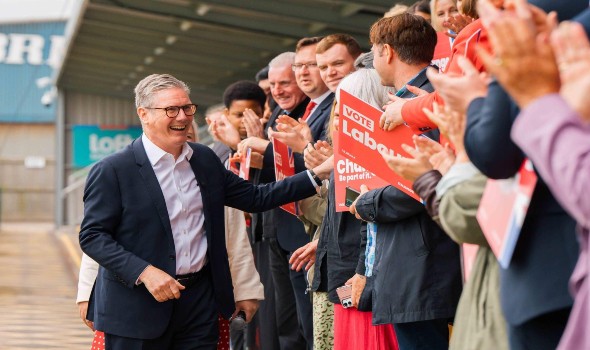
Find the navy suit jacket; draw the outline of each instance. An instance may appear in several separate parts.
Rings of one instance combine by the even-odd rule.
[[[312,114],[308,117],[307,122],[311,130],[313,141],[326,140],[326,132],[328,128],[327,124],[330,116],[331,108],[333,104],[334,98],[334,93],[330,93],[318,106]]]
[[[172,312],[173,301],[157,302],[143,284],[135,285],[140,274],[151,264],[172,276],[176,274],[176,253],[168,214],[164,197],[155,173],[150,163],[140,137],[123,150],[103,159],[92,168],[87,180],[84,196],[84,217],[79,238],[82,250],[100,264],[92,300],[94,320],[97,329],[108,333],[131,338],[152,339],[161,335],[165,330]],[[255,186],[243,180],[224,167],[214,152],[204,145],[188,143],[194,150],[190,163],[201,191],[208,251],[207,257],[212,277],[212,284],[217,305],[211,305],[227,318],[235,309],[232,285],[225,242],[224,221],[224,205],[251,212],[268,210],[284,203],[305,198],[315,193],[315,189],[305,172],[285,180],[263,186]]]
[[[530,204],[509,268],[500,270],[500,288],[502,308],[507,322],[512,325],[519,325],[537,316],[550,312],[571,307],[573,302],[568,290],[568,280],[575,266],[578,254],[578,246],[575,231],[575,222],[556,201],[541,177],[539,177]],[[496,179],[512,177],[517,173],[526,156],[510,138],[512,125],[519,112],[518,108],[496,81],[489,85],[487,97],[473,100],[468,109],[465,136],[465,147],[471,161],[486,176]]]
[[[263,234],[265,238],[276,238],[283,249],[291,252],[304,245],[310,241],[310,237],[306,234],[305,229],[301,221],[291,214],[279,208],[264,214],[263,225]],[[315,141],[325,138],[325,129],[326,121],[329,117],[334,97],[334,94],[330,94],[318,106],[315,110],[308,118],[308,123]],[[261,182],[267,182],[274,181],[274,155],[271,143],[264,153],[263,167],[262,174],[260,178]],[[301,118],[310,99],[304,99],[289,115],[296,119]],[[306,170],[302,154],[294,153],[295,171],[298,173]],[[283,112],[278,106],[267,123],[267,128],[274,128],[277,117]]]

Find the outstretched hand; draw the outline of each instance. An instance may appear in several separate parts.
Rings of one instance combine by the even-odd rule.
[[[424,108],[423,111],[429,119],[437,125],[441,133],[450,140],[453,145],[458,152],[464,151],[464,138],[466,123],[466,117],[464,113],[456,112],[446,105],[441,107],[441,106],[434,102],[432,111]]]

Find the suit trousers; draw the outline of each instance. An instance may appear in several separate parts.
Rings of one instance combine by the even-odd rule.
[[[252,249],[257,269],[262,283],[264,287],[264,300],[260,301],[259,308],[253,319],[248,325],[246,335],[247,348],[253,350],[280,349],[279,342],[276,317],[275,304],[275,290],[270,267],[269,256],[269,241],[256,241],[252,243]]]
[[[218,311],[214,298],[210,270],[205,266],[206,271],[194,285],[182,291],[180,299],[165,301],[174,304],[169,323],[164,333],[160,337],[153,339],[141,339],[129,338],[105,333],[106,350],[160,350],[164,349],[175,350],[216,350],[219,336],[218,325]]]
[[[448,327],[449,319],[435,319],[432,320],[394,324],[394,328],[400,350],[447,350],[449,345],[449,329]]]
[[[280,348],[284,350],[313,349],[313,334],[312,307],[310,296],[306,294],[307,284],[304,271],[297,272],[290,269],[289,260],[291,253],[283,249],[279,244],[277,240],[272,238],[269,240],[270,250],[270,264],[275,288],[277,324],[278,328]]]

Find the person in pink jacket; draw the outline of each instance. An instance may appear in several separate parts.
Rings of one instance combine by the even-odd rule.
[[[489,29],[490,38],[494,43],[495,56],[480,52],[485,65],[522,109],[511,130],[511,138],[527,155],[557,200],[577,221],[580,252],[576,267],[570,279],[570,290],[575,301],[558,349],[590,349],[590,334],[588,330],[590,315],[590,262],[589,258],[590,244],[589,240],[590,228],[590,177],[590,102],[586,96],[590,88],[590,43],[582,26],[565,21],[556,30],[553,23],[543,30],[535,30],[530,13],[521,7],[516,10],[516,16],[504,16],[493,13],[488,17],[494,20]],[[501,35],[504,31],[521,33],[517,36]],[[535,70],[529,68],[534,61]]]

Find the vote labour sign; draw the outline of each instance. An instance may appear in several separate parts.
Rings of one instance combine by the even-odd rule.
[[[479,206],[476,217],[481,228],[487,240],[501,267],[508,268],[523,225],[538,178],[530,161],[526,159],[523,163],[517,175],[508,179],[498,180],[488,179]]]
[[[360,192],[361,185],[366,185],[369,189],[373,189],[383,187],[389,185],[388,182],[378,177],[374,174],[337,152],[334,155],[334,178],[335,194],[336,212],[342,212],[350,210],[345,204],[346,200],[346,188],[348,187],[358,192]],[[333,140],[333,145],[335,149],[339,148],[338,134]]]
[[[380,153],[388,153],[395,156],[410,157],[401,147],[402,144],[413,145],[412,137],[413,133],[409,128],[403,125],[397,127],[391,131],[385,131],[379,128],[379,121],[382,111],[353,96],[341,89],[339,111],[340,115],[338,136],[339,140],[337,152],[346,158],[362,167],[420,202],[419,196],[412,189],[412,182],[404,179],[387,166]]]

